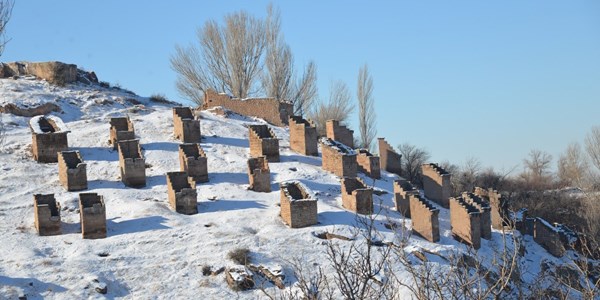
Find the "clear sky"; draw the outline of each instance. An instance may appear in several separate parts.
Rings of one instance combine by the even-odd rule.
[[[448,160],[459,165],[470,157],[476,157],[486,166],[508,169],[519,164],[532,148],[545,150],[557,158],[570,142],[581,142],[592,126],[600,124],[600,1],[530,0],[496,1],[272,1],[281,11],[283,32],[294,53],[299,67],[311,59],[317,62],[320,98],[327,99],[330,81],[344,80],[355,94],[356,79],[359,67],[367,62],[374,80],[378,135],[385,137],[393,146],[407,142],[426,148],[432,155],[432,161]],[[259,17],[265,17],[268,1],[74,1],[24,1],[18,0],[6,33],[11,39],[0,60],[5,61],[25,60],[32,61],[60,60],[95,71],[100,80],[120,85],[141,95],[162,93],[172,100],[183,101],[174,88],[176,74],[170,69],[169,60],[176,44],[186,45],[195,41],[195,30],[209,19],[221,20],[225,14],[243,9]]]

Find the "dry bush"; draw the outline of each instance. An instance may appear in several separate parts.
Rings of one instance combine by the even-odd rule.
[[[250,250],[247,248],[237,248],[233,250],[232,250],[228,253],[227,257],[236,263],[242,265],[246,265],[250,263],[250,259],[249,254],[250,256]]]

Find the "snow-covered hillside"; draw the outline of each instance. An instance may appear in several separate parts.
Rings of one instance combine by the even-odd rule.
[[[166,172],[179,170],[178,141],[173,138],[172,111],[168,104],[158,103],[119,90],[73,84],[63,88],[32,79],[2,79],[0,83],[0,105],[11,103],[25,107],[51,102],[58,104],[64,112],[54,114],[62,118],[71,132],[68,137],[70,149],[80,151],[87,165],[88,191],[103,194],[106,204],[108,236],[104,239],[84,240],[81,236],[76,192],[66,192],[59,183],[57,163],[38,164],[31,157],[31,135],[27,118],[2,114],[7,136],[0,159],[0,298],[14,298],[23,294],[29,299],[127,298],[132,299],[164,298],[221,299],[232,297],[255,299],[265,296],[259,289],[237,292],[228,287],[223,275],[203,276],[202,267],[209,265],[216,269],[235,265],[226,254],[237,248],[249,248],[253,264],[282,269],[287,288],[296,284],[289,262],[296,259],[308,268],[322,266],[327,269],[325,241],[316,237],[317,233],[328,231],[351,236],[356,215],[342,208],[339,178],[321,169],[321,158],[303,156],[289,150],[289,137],[287,128],[272,127],[280,141],[281,163],[270,163],[273,193],[259,193],[248,190],[247,160],[249,156],[248,125],[264,121],[233,115],[227,118],[206,112],[201,113],[202,146],[208,156],[209,182],[198,185],[198,215],[183,215],[170,210],[167,199]],[[132,119],[148,165],[146,187],[139,189],[125,187],[119,178],[118,153],[109,146],[109,118],[126,114]],[[318,225],[297,229],[288,228],[279,217],[279,181],[298,180],[307,186],[318,199]],[[53,193],[62,206],[63,235],[39,237],[33,225],[33,195],[37,193]],[[384,223],[394,222],[410,228],[410,220],[405,220],[393,208],[393,175],[383,172],[383,176],[373,184],[388,193],[374,196],[375,210],[381,209],[376,225],[384,241],[394,241],[394,234]],[[422,249],[442,256],[467,249],[451,237],[448,210],[441,208],[440,217],[441,242],[434,244],[412,235],[406,250]],[[534,277],[541,259],[556,260],[534,243],[529,242],[523,262]],[[482,240],[481,257],[491,257],[492,249],[502,246],[502,234],[494,230],[492,241]],[[442,268],[447,262],[432,255],[431,260]],[[95,286],[107,285],[107,294],[96,293]],[[272,284],[265,284],[267,288],[277,293]],[[351,242],[336,240],[343,247]],[[374,180],[361,176],[371,185]]]

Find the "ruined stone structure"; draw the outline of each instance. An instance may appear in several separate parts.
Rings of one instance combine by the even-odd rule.
[[[31,118],[30,122],[30,126],[32,133],[32,153],[35,160],[42,163],[53,163],[58,161],[58,152],[64,151],[68,150],[68,142],[67,135],[69,132],[61,119],[55,116],[36,116]]]
[[[196,183],[208,182],[207,158],[205,153],[199,144],[195,143],[185,143],[179,145],[179,150],[180,170],[187,172],[188,176],[192,177]]]
[[[357,157],[358,170],[363,173],[372,178],[377,179],[381,179],[380,164],[380,157],[372,155],[367,149],[360,149],[356,151],[358,152]]]
[[[135,139],[135,132],[133,124],[128,117],[114,117],[110,119],[110,138],[109,142],[115,150],[118,148],[118,143],[119,141]]]
[[[80,218],[82,235],[84,239],[93,239],[104,238],[107,236],[106,219],[106,209],[103,196],[99,195],[96,193],[79,193],[79,202]]]
[[[508,206],[506,202],[502,197],[501,199],[501,195],[498,191],[491,189],[484,189],[476,186],[474,193],[476,195],[488,202],[490,207],[491,220],[492,228],[500,230],[507,226],[512,226],[512,225],[509,219],[509,215]]]
[[[290,148],[294,151],[304,155],[318,156],[318,149],[317,144],[318,136],[316,127],[314,123],[310,120],[306,120],[299,116],[290,116],[289,121]]]
[[[477,208],[469,203],[462,197],[453,197],[449,199],[450,209],[450,213],[452,233],[455,239],[463,243],[470,245],[475,249],[479,249],[481,245],[481,214]]]
[[[54,194],[34,194],[34,223],[37,231],[40,236],[59,235],[62,233],[61,228],[61,218],[60,214],[61,208],[60,204],[54,199]]]
[[[380,160],[381,165],[381,169],[391,173],[397,174],[397,175],[401,176],[402,169],[401,166],[401,154],[397,153],[391,145],[383,138],[378,138],[378,144]]]
[[[53,84],[63,85],[74,82],[78,80],[78,70],[76,64],[67,64],[56,61],[51,61],[49,62],[20,62],[2,63],[0,66],[0,78],[5,78],[15,76],[23,76],[32,75],[38,78],[43,79]]]
[[[351,148],[354,148],[353,130],[348,129],[347,127],[339,124],[339,121],[335,120],[327,120],[326,123],[326,137],[333,140],[343,144]]]
[[[85,190],[88,186],[87,182],[86,165],[83,161],[79,151],[63,151],[58,153],[58,162],[59,180],[61,184],[66,190],[71,191]]]
[[[440,240],[439,223],[439,209],[435,208],[429,201],[416,194],[410,194],[409,197],[413,232],[431,242],[437,242]]]
[[[360,178],[352,177],[354,178],[347,177],[343,177],[341,183],[341,190],[343,207],[351,211],[355,212],[359,214],[371,214],[373,211],[373,189],[368,187]]]
[[[259,192],[271,192],[270,173],[268,162],[265,156],[261,156],[263,157],[249,158],[247,164],[248,164],[249,188],[254,191]]]
[[[190,215],[198,213],[197,202],[197,193],[195,181],[185,172],[167,172],[166,176],[167,178],[168,197],[171,208],[177,212],[183,214]]]
[[[469,204],[479,211],[480,215],[480,234],[482,238],[490,240],[492,236],[491,228],[491,208],[488,202],[473,193],[468,193],[466,192],[462,194],[462,198]]]
[[[561,237],[557,228],[543,219],[538,217],[539,218],[535,218],[534,227],[534,241],[536,242],[544,248],[551,254],[557,257],[563,256],[566,250],[561,240]]]
[[[322,154],[322,168],[327,171],[331,172],[340,177],[357,177],[357,170],[358,166],[355,151],[343,144],[337,142],[328,138],[321,138],[320,142]]]
[[[250,155],[251,157],[255,157],[266,156],[269,162],[280,162],[279,147],[279,142],[271,128],[266,125],[248,125],[249,133]]]
[[[289,117],[293,114],[293,107],[292,103],[272,98],[253,98],[243,99],[233,98],[229,95],[216,93],[215,91],[209,90],[205,92],[205,97],[202,109],[206,110],[215,107],[221,106],[236,113],[243,115],[261,118],[270,123],[277,126],[284,126],[288,124]]]
[[[317,224],[317,200],[312,198],[302,184],[298,182],[285,182],[280,184],[280,207],[281,209],[280,214],[284,222],[292,228],[296,228],[305,227]]]
[[[119,157],[119,161],[122,181],[126,186],[133,187],[142,187],[146,185],[145,160],[142,155],[142,151],[138,139],[133,140],[118,141]]]
[[[452,192],[451,174],[447,172],[436,164],[432,163],[422,165],[422,178],[425,195],[428,199],[432,200],[446,208],[450,207],[448,202]]]
[[[395,180],[393,183],[394,195],[396,211],[400,212],[404,217],[411,218],[410,205],[410,195],[419,195],[419,191],[407,180]]]
[[[190,107],[173,107],[173,115],[174,135],[176,139],[180,139],[184,143],[199,143],[201,138],[200,124],[200,120],[195,119],[195,118]]]

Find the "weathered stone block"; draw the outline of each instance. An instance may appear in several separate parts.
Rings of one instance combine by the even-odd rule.
[[[294,151],[304,155],[318,156],[318,149],[317,144],[318,136],[316,127],[312,121],[306,120],[299,116],[290,116],[289,121],[290,143],[290,148]]]
[[[354,148],[354,144],[353,131],[349,129],[345,126],[339,124],[339,121],[335,120],[327,120],[326,123],[326,137],[333,140],[343,144],[350,148]]]
[[[270,171],[268,161],[265,156],[248,159],[247,166],[248,164],[249,188],[252,190],[258,192],[271,192]]]
[[[166,173],[167,179],[168,196],[170,205],[172,209],[179,213],[190,215],[198,213],[197,202],[197,193],[195,181],[185,172],[170,172]]]
[[[40,236],[59,235],[62,233],[61,228],[61,218],[60,214],[61,206],[55,199],[53,194],[34,194],[34,221],[36,229]]]
[[[436,164],[432,163],[422,165],[422,178],[425,195],[428,199],[432,200],[437,203],[446,208],[449,208],[449,199],[451,196],[452,191],[451,174],[447,172]]]
[[[195,119],[195,118],[190,107],[173,107],[173,113],[174,135],[176,139],[180,139],[184,143],[199,143],[201,138],[200,120]]]
[[[380,158],[372,154],[366,149],[360,149],[356,151],[358,152],[357,157],[358,170],[368,176],[374,179],[381,179],[380,162]]]
[[[79,202],[80,218],[82,235],[84,239],[94,239],[105,238],[107,235],[106,220],[106,209],[103,196],[99,195],[96,193],[79,193]]]
[[[551,254],[556,257],[562,257],[566,251],[565,247],[561,241],[559,232],[556,227],[549,223],[545,220],[539,217],[535,219],[534,228],[534,240]]]
[[[115,117],[110,119],[110,138],[109,142],[115,150],[118,148],[118,143],[119,141],[135,139],[135,132],[133,124],[128,117]]]
[[[477,208],[470,204],[461,197],[453,197],[449,199],[452,233],[455,239],[461,242],[471,246],[476,249],[479,249],[481,244],[481,215]]]
[[[340,177],[357,177],[357,167],[356,152],[343,144],[337,142],[328,138],[322,138],[320,142],[322,154],[322,168],[327,171],[331,172]]]
[[[500,230],[507,226],[514,226],[510,220],[509,216],[508,203],[503,199],[498,191],[491,189],[484,189],[476,186],[474,193],[476,195],[489,203],[490,208],[491,226],[495,229]]]
[[[280,184],[280,206],[281,210],[280,213],[284,222],[292,228],[296,228],[305,227],[317,224],[318,220],[317,213],[317,200],[312,198],[303,185],[298,182],[285,182]]]
[[[143,157],[141,148],[139,144],[139,140],[135,139],[135,140],[118,141],[119,157],[119,161],[121,173],[121,180],[126,186],[133,187],[142,187],[146,186],[145,161]]]
[[[381,169],[391,173],[397,174],[397,175],[401,176],[402,169],[401,166],[401,154],[397,153],[391,145],[383,138],[378,138],[378,143]]]
[[[410,195],[419,195],[419,191],[407,180],[395,180],[393,183],[395,204],[396,210],[400,213],[405,217],[409,218],[411,217],[410,206]]]
[[[410,206],[412,225],[413,232],[431,242],[437,242],[440,240],[439,225],[439,209],[435,208],[429,201],[417,195],[413,195],[409,195],[410,201]]]
[[[482,238],[490,240],[492,238],[491,225],[491,208],[488,202],[484,200],[478,196],[472,193],[466,193],[466,192],[462,194],[462,198],[469,204],[475,208],[480,214],[480,222],[481,226],[480,231]]]
[[[269,162],[280,162],[279,145],[279,141],[276,137],[273,131],[266,125],[248,125],[249,133],[250,155],[251,157],[255,157],[266,156]]]
[[[58,153],[58,162],[59,180],[61,184],[66,190],[71,191],[85,190],[88,186],[87,180],[86,165],[83,161],[79,151],[63,151]]]
[[[44,163],[52,163],[58,161],[58,152],[64,151],[68,150],[68,142],[67,135],[69,132],[61,119],[55,116],[36,116],[31,118],[30,122],[30,126],[32,133],[32,153],[35,160]]]
[[[251,98],[243,99],[233,98],[229,95],[217,93],[211,90],[205,91],[205,97],[202,109],[206,110],[215,107],[221,106],[236,113],[243,115],[261,118],[273,125],[280,126],[284,126],[288,124],[289,116],[293,116],[293,106],[291,102],[281,100],[273,98]]]
[[[192,177],[197,183],[208,182],[207,158],[205,153],[200,145],[196,143],[185,143],[179,145],[180,170],[187,172],[188,176]]]
[[[344,177],[341,182],[341,186],[342,202],[344,207],[349,210],[355,212],[359,214],[371,214],[373,211],[373,189],[368,187],[360,178],[356,178]]]

